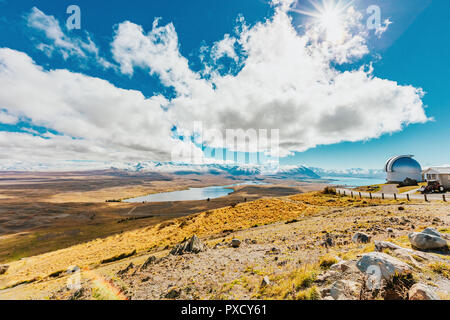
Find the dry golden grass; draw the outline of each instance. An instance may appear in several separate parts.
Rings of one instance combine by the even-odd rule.
[[[317,264],[309,264],[285,274],[280,274],[271,278],[270,280],[273,284],[269,286],[261,287],[256,297],[264,299],[291,299],[310,300],[314,300],[319,296],[316,296],[316,289],[312,286],[317,276],[320,272],[320,266]]]
[[[71,265],[77,265],[83,268],[87,267],[94,268],[100,264],[102,260],[107,260],[136,250],[137,255],[150,251],[156,251],[172,246],[186,238],[195,234],[203,238],[221,235],[228,232],[251,228],[255,226],[269,224],[280,221],[288,221],[307,216],[313,216],[331,207],[338,208],[373,206],[383,204],[400,203],[394,200],[368,199],[356,199],[331,195],[325,195],[318,192],[278,198],[270,198],[262,199],[208,211],[173,220],[152,226],[122,233],[102,239],[94,240],[67,248],[12,262],[8,271],[0,280],[0,288],[11,286],[20,282],[35,279],[45,278],[57,271],[64,270]],[[338,227],[348,229],[347,225],[338,226],[330,220],[334,228]],[[320,228],[326,229],[326,218]],[[311,222],[316,228],[317,222]],[[346,213],[338,213],[342,215]]]
[[[293,195],[288,198],[295,201],[301,201],[308,205],[320,206],[333,207],[365,207],[381,205],[394,204],[399,204],[405,201],[400,200],[391,200],[360,198],[355,194],[355,197],[353,198],[346,196],[336,196],[324,195],[315,191],[314,193],[308,193]],[[420,201],[412,201],[408,203],[417,203]]]
[[[203,237],[214,235],[229,230],[236,230],[249,228],[256,225],[261,225],[296,218],[303,214],[311,214],[317,211],[317,208],[300,203],[295,203],[277,199],[263,199],[239,204],[233,208],[229,207],[213,210],[167,222],[163,226],[159,225],[122,233],[102,239],[97,239],[86,243],[28,258],[10,263],[10,267],[7,274],[0,285],[1,287],[10,286],[22,281],[27,280],[46,277],[58,270],[63,270],[72,265],[83,267],[95,266],[104,260],[135,250],[138,254],[150,250],[173,245],[194,234]]]

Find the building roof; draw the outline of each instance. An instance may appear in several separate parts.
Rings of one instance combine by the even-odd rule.
[[[425,170],[424,169],[424,173],[441,174],[450,174],[450,167],[431,167]]]
[[[417,171],[421,172],[420,164],[416,161],[417,160],[412,159],[413,155],[397,155],[399,156],[394,156],[388,159],[384,167],[385,172],[392,172],[397,170],[400,168],[406,169],[406,167],[410,171]]]

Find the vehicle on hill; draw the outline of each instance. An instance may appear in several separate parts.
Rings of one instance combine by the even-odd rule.
[[[441,193],[445,192],[445,188],[437,181],[429,181],[427,185],[426,186],[422,186],[418,191],[419,191],[423,194],[428,193]]]

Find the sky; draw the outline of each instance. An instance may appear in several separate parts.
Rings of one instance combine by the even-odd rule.
[[[424,0],[310,0],[282,0],[110,1],[24,1],[0,0],[0,169],[31,168],[44,164],[50,167],[69,162],[73,166],[83,163],[114,163],[150,161],[214,162],[226,155],[238,152],[239,162],[251,158],[288,165],[304,165],[329,169],[362,168],[382,168],[385,161],[394,154],[412,154],[424,166],[449,164],[450,79],[448,1]],[[228,129],[256,133],[256,139],[229,141],[225,138]],[[374,6],[379,9],[379,19],[374,21]],[[81,12],[68,10],[70,5],[76,5]],[[67,19],[77,28],[67,28]]]

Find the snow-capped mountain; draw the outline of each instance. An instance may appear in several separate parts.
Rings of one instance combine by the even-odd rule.
[[[204,164],[195,164],[168,162],[162,162],[144,161],[146,162],[132,163],[127,163],[120,167],[114,167],[110,169],[123,170],[129,172],[149,172],[168,173],[180,175],[193,174],[226,174],[234,176],[274,176],[288,178],[286,177],[305,178],[319,178],[321,177],[305,166],[286,166],[256,165],[216,164],[218,163]]]
[[[360,168],[340,169],[325,169],[313,167],[309,167],[311,170],[322,177],[342,177],[375,178],[385,178],[385,172],[381,169],[364,169]]]

